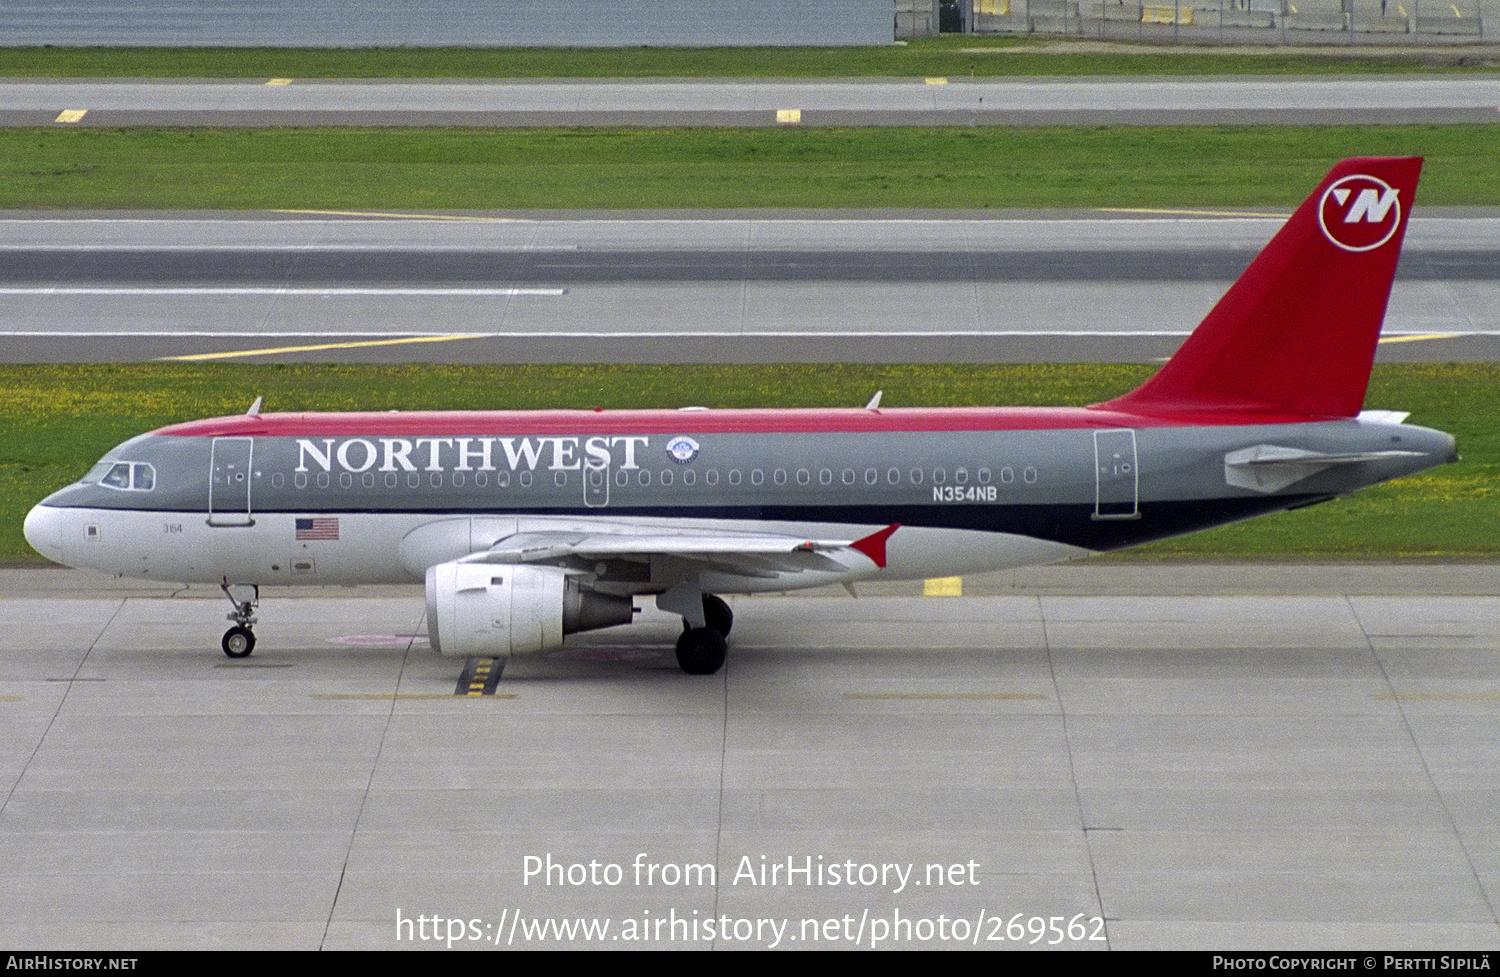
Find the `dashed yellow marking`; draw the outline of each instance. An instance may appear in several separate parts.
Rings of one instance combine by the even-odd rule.
[[[292,84],[293,80],[289,78],[272,78],[267,81],[267,86],[288,86]]]
[[[1444,334],[1422,334],[1382,337],[1377,341],[1382,344],[1393,343],[1423,341],[1460,338],[1463,334],[1448,333]]]
[[[962,576],[940,578],[929,578],[924,581],[923,595],[931,597],[955,597],[963,595]]]
[[[80,122],[86,114],[88,110],[82,109],[72,109],[63,111],[54,119],[58,123],[71,124]]]
[[[801,113],[800,109],[782,109],[777,111],[776,120],[778,124],[794,125],[801,123]]]
[[[472,697],[485,695],[485,691],[493,669],[493,660],[485,660],[476,664],[464,694]]]
[[[924,79],[926,85],[945,85],[949,83],[948,77],[928,77]]]
[[[160,361],[200,361],[305,352],[384,346],[404,344],[442,342],[485,338],[487,334],[454,334],[456,335],[409,337],[393,339],[320,344],[185,355],[159,358]]]
[[[1046,700],[1048,696],[1037,693],[1017,693],[846,693],[844,697],[848,699],[869,700]]]

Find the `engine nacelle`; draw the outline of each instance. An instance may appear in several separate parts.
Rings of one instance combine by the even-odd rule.
[[[430,566],[426,573],[426,604],[430,644],[436,653],[457,657],[493,657],[530,654],[561,647],[564,634],[627,623],[633,619],[634,610],[632,598],[602,593],[582,588],[575,577],[550,567],[449,562]]]

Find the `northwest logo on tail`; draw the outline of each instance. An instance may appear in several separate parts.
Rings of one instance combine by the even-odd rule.
[[[1397,190],[1378,178],[1358,173],[1338,180],[1325,191],[1319,207],[1319,220],[1323,233],[1335,246],[1350,252],[1370,251],[1380,247],[1392,238],[1401,224],[1402,212]]]

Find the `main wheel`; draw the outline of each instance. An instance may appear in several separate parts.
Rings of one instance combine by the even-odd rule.
[[[680,666],[687,674],[704,675],[713,674],[721,668],[726,658],[727,642],[722,634],[711,628],[689,628],[679,637],[676,647],[676,654]]]
[[[727,637],[731,630],[733,623],[733,614],[728,604],[717,595],[705,594],[703,598],[703,604],[706,626],[716,631],[722,636]]]
[[[225,655],[231,658],[244,658],[249,656],[254,648],[256,640],[254,634],[248,627],[236,626],[229,629],[224,633],[221,643],[222,649]]]

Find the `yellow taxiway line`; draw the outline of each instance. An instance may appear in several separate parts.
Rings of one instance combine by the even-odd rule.
[[[453,335],[408,337],[392,339],[361,341],[229,351],[223,352],[160,357],[158,361],[201,361],[294,353],[397,345],[404,344],[442,342],[485,338],[489,334],[455,334]]]
[[[1382,337],[1377,341],[1382,344],[1391,343],[1409,342],[1461,338],[1462,333],[1443,333],[1441,334],[1418,334]]]
[[[350,217],[416,220],[443,220],[506,223],[534,222],[533,219],[471,215],[357,211],[295,209],[278,209],[270,212],[289,215]]]

